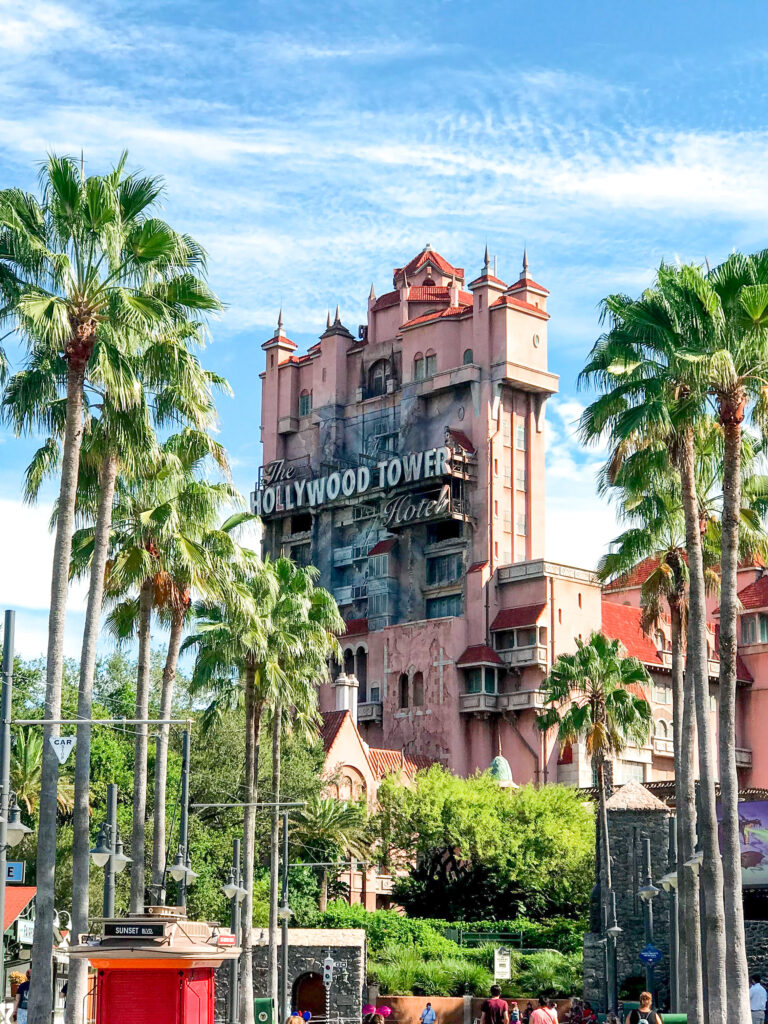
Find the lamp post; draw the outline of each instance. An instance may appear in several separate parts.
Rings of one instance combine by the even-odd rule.
[[[610,891],[610,916],[606,933],[608,937],[607,948],[608,1008],[608,1012],[618,1012],[618,981],[617,958],[617,943],[622,930],[617,921],[616,912],[616,897],[615,890]]]
[[[670,933],[670,1003],[673,1011],[679,1012],[679,945],[678,900],[677,847],[675,825],[675,819],[670,816],[669,823],[668,866],[669,870],[660,880],[660,884],[669,897]]]
[[[175,861],[170,870],[171,875],[177,883],[177,907],[186,908],[186,894],[187,886],[198,876],[191,870],[189,854],[188,825],[189,805],[189,771],[190,749],[190,731],[185,729],[182,739],[181,801],[180,816],[180,831],[178,853]]]
[[[240,839],[233,839],[233,860],[228,883],[222,886],[222,891],[230,900],[231,905],[230,926],[238,942],[241,922],[241,903],[248,892],[241,886]],[[239,1017],[239,993],[238,960],[232,960],[229,965],[230,975],[228,998],[228,1024],[237,1024]]]
[[[89,852],[94,865],[105,868],[103,911],[105,918],[113,918],[115,914],[115,889],[116,875],[124,870],[131,859],[123,853],[123,845],[120,839],[117,824],[117,802],[118,792],[116,784],[109,784],[107,790],[107,817],[100,827],[95,847]]]
[[[283,1020],[287,1020],[290,1014],[290,1007],[288,1003],[288,925],[293,913],[288,904],[288,812],[283,812],[283,851],[282,874],[282,890],[281,901],[278,911],[278,918],[281,923],[281,965],[280,988],[280,1010]]]
[[[645,940],[647,945],[652,945],[654,936],[653,931],[653,900],[659,895],[660,891],[652,882],[651,869],[651,847],[649,838],[644,838],[643,843],[643,861],[645,881],[643,886],[638,891],[638,895],[643,902]],[[646,989],[655,997],[655,969],[653,963],[645,963]]]

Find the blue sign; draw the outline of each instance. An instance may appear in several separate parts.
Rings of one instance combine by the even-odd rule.
[[[658,963],[663,959],[663,953],[656,947],[649,943],[642,949],[638,955],[640,960],[647,966],[653,966]]]
[[[6,863],[6,881],[9,883],[23,883],[25,875],[25,862],[9,862]]]

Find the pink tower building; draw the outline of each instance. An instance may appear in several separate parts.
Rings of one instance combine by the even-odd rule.
[[[377,297],[372,286],[366,323],[354,334],[342,324],[338,308],[316,344],[301,356],[279,322],[275,335],[265,343],[261,424],[264,458],[252,504],[264,522],[264,550],[319,567],[322,584],[333,592],[346,621],[343,664],[335,667],[333,683],[321,686],[321,710],[349,711],[367,748],[400,750],[408,757],[438,760],[460,775],[487,768],[493,759],[501,781],[593,783],[586,750],[560,751],[554,736],[543,736],[535,724],[541,708],[540,685],[558,654],[574,649],[574,639],[601,628],[650,666],[656,732],[645,749],[626,751],[615,781],[663,782],[673,778],[668,628],[649,638],[640,628],[639,582],[634,579],[603,594],[592,572],[545,559],[545,404],[559,386],[547,360],[548,290],[532,279],[525,256],[520,277],[509,285],[492,273],[487,251],[479,275],[469,275],[428,247],[393,274],[392,289]],[[742,761],[747,782],[752,760],[745,738]],[[750,672],[743,665],[744,688],[752,686]]]

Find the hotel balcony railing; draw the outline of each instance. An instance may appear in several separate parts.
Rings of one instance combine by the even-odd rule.
[[[752,766],[752,750],[747,748],[736,748],[735,754],[736,756],[736,763],[737,767],[743,767],[747,768]]]
[[[512,667],[539,666],[546,668],[548,664],[548,649],[546,645],[537,645],[533,646],[498,650],[497,653],[506,664]]]
[[[653,739],[653,752],[658,755],[672,757],[674,752],[674,747],[673,740],[671,739],[654,736]]]
[[[497,705],[498,711],[515,711],[533,708],[534,709],[539,709],[544,707],[543,693],[538,689],[531,689],[508,692],[498,695]]]
[[[483,715],[497,711],[497,694],[491,693],[480,692],[476,693],[463,693],[459,695],[459,709],[461,713],[476,714]]]
[[[377,702],[368,701],[358,704],[357,711],[358,723],[364,723],[368,722],[381,723],[382,719],[382,702]]]
[[[345,547],[333,549],[333,566],[341,566],[351,564],[353,560],[353,550],[352,546],[347,546]]]
[[[568,566],[544,559],[537,559],[498,567],[497,572],[497,582],[501,584],[509,582],[513,583],[521,580],[538,578],[549,575],[587,584],[596,584],[597,580],[594,572],[576,567]]]
[[[367,599],[367,585],[363,584],[364,585],[347,586],[334,589],[334,598],[339,605],[349,604],[359,600]]]

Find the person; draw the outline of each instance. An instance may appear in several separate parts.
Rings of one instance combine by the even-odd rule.
[[[501,988],[497,985],[493,985],[490,989],[490,997],[482,1005],[481,1011],[480,1024],[509,1024],[510,1019],[508,1003],[501,998]]]
[[[538,1005],[531,1015],[530,1020],[530,1024],[553,1024],[553,1019],[549,1007],[547,998],[542,995],[538,999]]]
[[[431,1002],[427,1002],[425,1007],[420,1016],[421,1024],[435,1024],[436,1018],[436,1014],[432,1006]]]
[[[27,1018],[28,996],[30,982],[31,972],[29,969],[26,973],[26,980],[19,985],[12,1011],[12,1020],[17,1022],[17,1024],[27,1024]]]
[[[584,1024],[597,1024],[597,1017],[595,1012],[588,1001],[585,1001],[583,1005],[583,1018]]]
[[[547,1008],[549,1011],[552,1024],[558,1024],[559,1019],[558,1015],[557,1006],[554,1000],[550,998],[547,1004]]]
[[[517,1002],[513,1000],[509,1004],[510,1024],[520,1024],[521,1018],[519,1007]]]
[[[639,1010],[633,1010],[627,1015],[625,1024],[640,1024],[640,1022],[651,1024],[663,1024],[663,1020],[660,1014],[652,1009],[652,997],[651,993],[645,991],[640,993],[639,1002]]]
[[[766,1005],[768,1001],[768,994],[761,982],[761,977],[759,974],[751,975],[749,993],[751,1017],[753,1024],[764,1024],[766,1013]]]
[[[533,1003],[529,1000],[523,1013],[523,1024],[529,1024],[530,1019],[534,1011]]]

